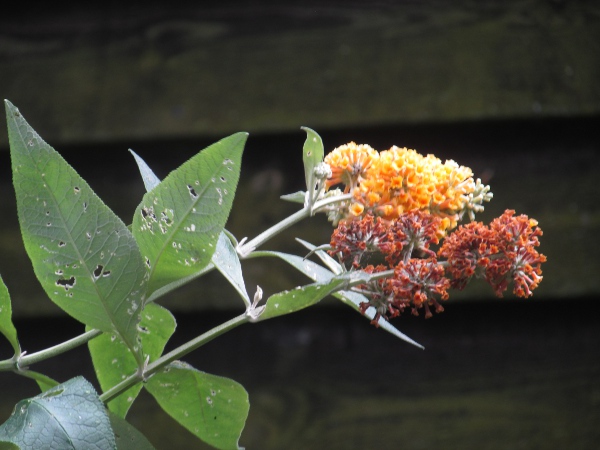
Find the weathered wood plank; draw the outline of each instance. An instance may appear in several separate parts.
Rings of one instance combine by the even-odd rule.
[[[146,2],[134,3],[123,9],[88,3],[36,13],[28,10],[20,15],[6,11],[0,18],[0,92],[38,123],[42,135],[57,142],[106,141],[223,134],[243,130],[255,133],[297,129],[301,124],[315,128],[493,118],[600,114],[600,7],[594,2],[553,2],[530,0],[488,4],[484,2],[397,2],[373,5],[342,2],[227,4],[176,7],[172,5],[148,6]],[[0,147],[6,146],[6,134],[1,133]]]

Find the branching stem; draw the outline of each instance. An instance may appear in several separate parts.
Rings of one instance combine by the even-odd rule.
[[[0,361],[0,371],[13,370],[20,368],[15,366],[16,361],[20,367],[25,367],[51,358],[73,349],[81,345],[85,344],[92,339],[102,334],[102,331],[95,329],[82,334],[62,343],[41,351],[27,355],[23,354],[15,360],[15,357],[8,360]]]
[[[307,206],[279,222],[261,233],[251,240],[238,246],[238,253],[242,259],[247,257],[254,250],[274,236],[298,222],[308,217],[329,205],[333,203],[337,203],[348,200],[352,198],[352,194],[345,194],[339,196],[327,198],[321,200],[314,203],[312,209]]]
[[[115,386],[100,395],[100,400],[106,403],[112,400],[136,384],[145,380],[172,362],[179,359],[221,335],[249,321],[248,315],[242,314],[231,319],[202,334],[159,358],[155,361],[147,365],[143,373],[137,372],[131,375]]]

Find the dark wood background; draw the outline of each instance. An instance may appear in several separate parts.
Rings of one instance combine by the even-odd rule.
[[[469,166],[491,186],[495,196],[480,219],[488,221],[510,207],[537,219],[544,232],[541,251],[548,256],[543,283],[532,300],[496,299],[482,282],[451,298],[444,313],[428,321],[407,316],[396,325],[428,348],[423,352],[399,342],[334,301],[280,320],[241,328],[192,355],[187,361],[202,369],[244,383],[250,394],[252,412],[240,443],[248,448],[439,449],[595,449],[600,438],[599,277],[600,187],[600,7],[593,1],[526,0],[505,2],[443,1],[403,2],[216,2],[185,6],[151,2],[18,5],[0,15],[0,95],[17,105],[30,124],[79,171],[101,198],[127,222],[144,192],[128,147],[142,155],[161,177],[209,144],[235,131],[250,131],[238,192],[228,227],[237,237],[253,236],[295,209],[278,200],[278,196],[303,188],[300,150],[305,137],[298,127],[309,126],[321,133],[327,150],[352,140],[384,149],[392,145],[406,146]],[[0,132],[0,273],[10,289],[23,348],[31,352],[78,334],[82,327],[60,313],[35,282],[18,231],[6,132]],[[178,342],[241,311],[241,303],[217,274],[183,289],[163,303],[179,317]],[[196,448],[189,435],[161,413],[150,397],[140,397],[129,419],[149,436],[157,448]],[[254,261],[244,266],[249,291],[259,284],[270,294],[305,281],[276,262]],[[270,243],[269,248],[301,253],[293,238],[298,235],[316,244],[328,241],[331,228],[323,218],[314,218]],[[94,380],[88,356],[81,349],[35,368],[63,380],[80,373]],[[0,421],[7,417],[16,400],[36,394],[34,385],[10,373],[1,373]],[[11,357],[9,345],[0,341],[0,358]]]

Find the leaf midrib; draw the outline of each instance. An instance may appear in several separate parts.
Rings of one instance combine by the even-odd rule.
[[[79,262],[84,266],[88,276],[92,277],[92,272],[87,264],[86,260],[82,256],[70,230],[66,225],[65,219],[59,206],[58,200],[50,188],[48,183],[44,182],[41,184],[45,185],[45,189],[49,194],[58,212],[58,216],[62,223],[62,225],[68,236],[79,259]],[[96,283],[93,282],[95,292],[102,305],[102,306],[110,321],[113,325],[123,341],[130,349],[134,348],[132,344],[123,334],[118,328],[115,316],[108,306],[108,302],[100,292]],[[39,178],[37,179],[43,179],[33,156],[29,150],[25,151],[29,158],[33,163],[31,166],[37,174]],[[27,149],[27,143],[21,132],[20,127],[16,126],[18,134],[22,142],[23,148]],[[93,197],[95,195],[85,180],[82,179],[83,184],[90,189],[90,193]],[[42,149],[41,150],[46,152],[50,156],[52,153]],[[38,136],[39,141],[45,142]],[[81,216],[76,220],[79,221]],[[60,158],[60,154],[56,156]],[[17,125],[14,120],[13,123]]]
[[[210,176],[209,181],[204,185],[198,194],[198,198],[193,201],[184,213],[183,217],[179,223],[179,225],[166,233],[166,239],[164,239],[163,243],[159,248],[156,259],[153,263],[149,273],[149,285],[151,284],[152,278],[162,256],[166,249],[173,241],[173,236],[181,230],[181,226],[193,210],[203,197],[204,193],[208,190],[210,184]],[[156,197],[159,197],[156,194],[156,188],[151,191],[147,194],[154,192]],[[207,229],[207,232],[215,228],[214,226]],[[231,148],[237,148],[238,143],[236,142],[235,146]],[[159,290],[161,286],[153,291]],[[161,200],[164,198],[161,194]],[[217,173],[218,169],[214,171]],[[159,185],[158,189],[160,189]],[[141,214],[141,207],[140,212]]]

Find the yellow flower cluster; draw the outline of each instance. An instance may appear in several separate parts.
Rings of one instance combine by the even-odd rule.
[[[379,153],[367,145],[357,145],[353,142],[333,150],[324,160],[330,165],[333,174],[328,181],[327,188],[343,182],[346,186],[346,192],[353,192],[353,202],[349,208],[349,217],[361,217],[368,213],[390,220],[397,218],[405,212],[418,210],[425,211],[442,218],[441,232],[455,227],[467,207],[468,196],[474,192],[476,186],[471,169],[461,166],[451,160],[443,162],[433,155],[424,156],[413,150],[394,146],[388,150]]]

